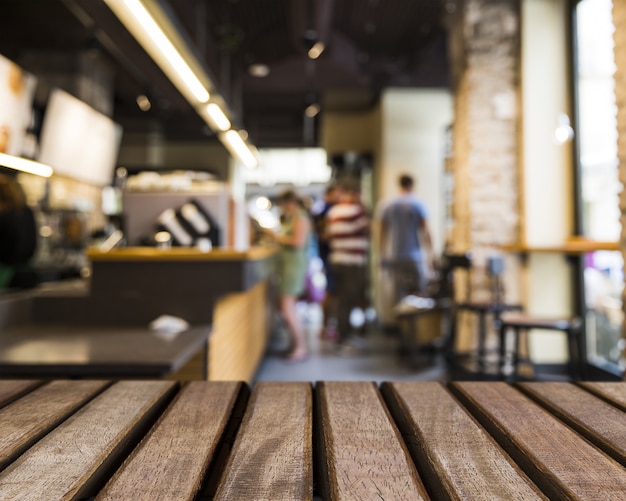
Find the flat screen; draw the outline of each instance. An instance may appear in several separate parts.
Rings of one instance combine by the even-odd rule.
[[[111,184],[118,155],[122,132],[121,126],[108,117],[66,92],[59,89],[52,89],[44,115],[40,140],[39,161],[52,167],[55,173],[100,186]]]
[[[32,116],[32,109],[36,80],[34,76],[24,71],[10,60],[0,54],[0,152],[15,156],[22,156],[24,152],[24,143]]]

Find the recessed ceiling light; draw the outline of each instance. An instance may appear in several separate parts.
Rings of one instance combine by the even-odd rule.
[[[321,55],[325,48],[325,45],[321,42],[317,42],[309,49],[308,53],[308,57],[311,59],[317,59]]]
[[[151,103],[149,99],[146,95],[140,95],[136,97],[136,102],[138,106],[142,111],[146,112],[150,110],[151,108]]]
[[[255,77],[262,78],[268,76],[270,72],[270,67],[265,64],[260,63],[256,63],[249,66],[249,70],[248,70],[250,75]]]
[[[314,118],[320,111],[320,105],[316,103],[309,105],[305,110],[305,115],[310,118]]]

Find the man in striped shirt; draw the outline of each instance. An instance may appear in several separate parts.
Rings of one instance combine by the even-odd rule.
[[[328,212],[326,230],[330,248],[329,262],[332,269],[336,289],[337,312],[338,342],[344,344],[347,340],[351,328],[350,315],[353,309],[362,305],[367,286],[367,265],[369,257],[370,241],[370,218],[360,198],[360,190],[353,185],[343,185],[341,189],[339,200]]]

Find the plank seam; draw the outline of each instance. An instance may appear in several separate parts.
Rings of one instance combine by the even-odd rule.
[[[196,501],[209,501],[214,499],[219,485],[223,477],[237,436],[243,420],[249,401],[251,392],[249,387],[245,382],[241,382],[233,407],[221,438],[217,446],[205,473]]]
[[[120,443],[111,451],[99,467],[95,470],[93,474],[76,493],[73,499],[90,499],[100,492],[132,452],[144,438],[152,427],[157,423],[165,411],[180,391],[180,383],[175,383],[170,387],[133,427]]]
[[[501,427],[498,421],[493,419],[476,403],[455,383],[451,382],[448,386],[453,393],[463,405],[476,419],[481,425],[529,478],[542,491],[551,499],[567,499],[569,495],[551,478],[546,476],[537,465],[536,465],[517,447],[513,441]]]

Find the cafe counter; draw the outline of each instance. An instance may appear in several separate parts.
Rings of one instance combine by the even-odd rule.
[[[187,248],[162,249],[135,247],[127,247],[105,252],[90,249],[88,256],[91,266],[91,276],[76,287],[51,288],[37,293],[33,299],[32,320],[39,325],[95,326],[100,330],[108,327],[112,332],[120,328],[139,327],[147,329],[152,321],[163,316],[186,320],[191,326],[210,326],[208,337],[208,349],[197,353],[187,369],[175,374],[176,379],[239,380],[251,381],[265,352],[273,315],[273,276],[275,251],[271,248],[255,247],[245,251],[218,248],[208,252]]]

